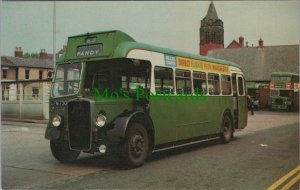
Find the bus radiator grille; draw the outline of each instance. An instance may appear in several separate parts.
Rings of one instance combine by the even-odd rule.
[[[276,105],[283,105],[283,99],[276,99],[275,102]]]
[[[89,150],[91,146],[91,119],[90,103],[87,101],[73,101],[68,103],[68,118],[69,136],[70,149],[81,150]]]

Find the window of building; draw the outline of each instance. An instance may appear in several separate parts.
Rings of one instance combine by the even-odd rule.
[[[43,71],[39,71],[39,78],[40,80],[43,79]]]
[[[200,72],[194,71],[193,74],[193,80],[194,90],[195,94],[203,94],[201,93],[206,94],[207,92],[206,75],[206,73],[204,72]]]
[[[206,43],[210,42],[210,35],[208,31],[206,31],[206,37],[205,35],[206,39],[205,41],[208,42]]]
[[[178,94],[190,94],[191,92],[191,78],[190,71],[184,70],[180,70],[176,69],[176,90]]]
[[[35,87],[32,87],[32,97],[37,99],[38,97],[39,99],[39,88]]]
[[[2,79],[7,79],[7,72],[8,70],[7,69],[3,69],[2,72]]]
[[[30,70],[26,69],[25,72],[25,79],[29,79],[30,78],[29,74],[30,76]]]
[[[2,88],[2,100],[5,100],[3,101],[8,100],[9,100],[9,86],[7,85],[3,85]]]
[[[154,69],[155,85],[155,89],[157,94],[172,94],[174,93],[173,80],[173,71],[171,68],[159,67],[156,66]]]
[[[221,82],[222,94],[225,95],[231,95],[231,77],[228,75],[221,75]]]
[[[208,73],[208,86],[209,94],[212,95],[219,95],[220,93],[220,83],[219,74],[216,74]]]

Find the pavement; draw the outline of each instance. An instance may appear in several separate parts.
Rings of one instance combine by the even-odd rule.
[[[2,118],[1,121],[1,126],[6,125],[10,125],[24,127],[28,127],[32,126],[39,127],[46,127],[48,123],[49,120],[38,120],[24,119],[20,119],[6,118]]]
[[[273,116],[278,114],[279,113],[281,114],[279,115],[288,116],[283,118],[285,119],[276,120],[276,124],[280,125],[281,124],[286,124],[289,120],[294,118],[297,117],[299,118],[299,112],[272,112],[261,110],[260,111],[256,111],[254,112],[255,118],[251,115],[249,111],[248,116],[248,123],[253,123],[254,125],[258,125],[262,124],[257,122],[262,122],[265,124],[261,126],[266,129],[271,128],[274,123],[271,121],[275,119],[274,118]],[[27,119],[23,119],[5,118],[1,118],[1,120],[0,124],[3,125],[11,125],[25,127],[30,126],[43,127],[47,127],[47,125],[49,121],[48,119],[41,120]],[[255,114],[255,113],[259,113],[257,114]]]

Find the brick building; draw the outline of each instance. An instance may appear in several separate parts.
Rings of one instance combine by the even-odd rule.
[[[21,47],[16,47],[14,54],[16,56],[1,56],[1,76],[2,96],[2,100],[8,101],[9,100],[19,100],[20,93],[25,96],[21,99],[28,100],[35,99],[39,99],[42,91],[41,82],[47,80],[48,76],[48,72],[53,70],[53,66],[52,55],[46,53],[45,49],[42,49],[40,53],[38,58],[23,58],[23,51]],[[22,92],[20,92],[20,88],[18,84],[23,83]]]
[[[269,97],[269,84],[272,72],[283,72],[281,71],[299,73],[299,45],[288,45],[264,46],[264,41],[260,38],[257,46],[249,46],[247,41],[245,45],[243,36],[238,37],[238,41],[234,40],[224,49],[224,29],[222,20],[218,18],[214,4],[211,2],[206,15],[201,22],[200,33],[200,55],[203,55],[226,60],[232,61],[240,65],[245,75],[245,79],[248,91],[248,93],[260,100],[261,107],[265,107],[267,105]]]
[[[202,55],[207,55],[207,52],[212,49],[223,49],[224,47],[224,29],[222,20],[218,18],[218,16],[213,2],[211,2],[208,10],[206,15],[201,22],[200,33],[199,54]]]
[[[12,81],[23,80],[38,80],[47,79],[48,73],[48,71],[53,70],[53,63],[50,56],[46,53],[45,48],[41,50],[39,58],[24,58],[23,56],[23,52],[21,47],[16,47],[15,54],[15,56],[1,56],[1,80],[4,81],[8,80]]]
[[[242,36],[239,37],[239,42],[238,42],[235,40],[234,40],[226,47],[229,48],[240,48],[244,47],[244,37]],[[248,45],[249,44],[245,45],[248,46]]]

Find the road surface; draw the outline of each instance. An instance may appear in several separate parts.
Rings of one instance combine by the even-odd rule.
[[[57,162],[51,154],[48,141],[44,139],[45,124],[3,122],[1,130],[2,152],[2,189],[9,189],[135,189],[199,189],[246,190],[268,189],[272,184],[281,188],[292,180],[297,180],[294,174],[287,180],[282,179],[276,183],[275,182],[287,174],[299,165],[299,118],[298,113],[290,113],[259,111],[253,116],[249,115],[247,128],[240,132],[236,132],[234,140],[228,144],[220,144],[218,140],[194,146],[154,154],[142,167],[130,170],[121,169],[115,166],[108,156],[82,154],[77,162],[70,164],[64,164]],[[299,189],[299,182],[297,182],[289,189]]]

